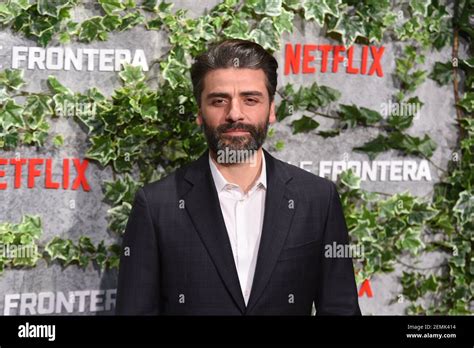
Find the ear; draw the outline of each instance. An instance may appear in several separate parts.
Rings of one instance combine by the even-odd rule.
[[[276,121],[275,104],[274,100],[273,100],[270,105],[269,122],[270,123],[275,123]]]
[[[199,106],[196,120],[196,123],[200,126],[201,126],[203,122],[201,109]]]

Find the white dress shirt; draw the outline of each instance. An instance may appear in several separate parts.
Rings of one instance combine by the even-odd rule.
[[[252,187],[246,194],[243,191],[237,184],[229,183],[220,172],[209,154],[209,162],[212,175],[218,195],[221,209],[232,249],[236,267],[242,292],[246,305],[247,305],[251,290],[256,264],[263,224],[266,189],[267,185],[266,176],[265,156],[262,151],[262,161],[261,174]]]

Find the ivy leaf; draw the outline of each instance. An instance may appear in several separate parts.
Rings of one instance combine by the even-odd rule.
[[[339,11],[338,7],[341,2],[340,0],[323,0],[319,1],[309,0],[304,0],[302,6],[304,10],[304,16],[305,20],[309,20],[314,19],[322,27],[324,23],[324,19],[326,14],[330,14],[335,17],[339,17]]]
[[[340,134],[340,131],[336,129],[332,129],[334,130],[323,131],[319,131],[317,134],[323,137],[323,138],[327,138],[334,137]]]
[[[381,114],[376,111],[363,107],[358,107],[355,105],[350,105],[340,104],[340,110],[339,114],[341,118],[344,122],[346,124],[350,127],[354,127],[358,124],[367,125],[372,125],[383,119],[382,118]]]
[[[142,6],[145,10],[153,12],[157,12],[158,10],[158,4],[157,6],[158,0],[144,0]]]
[[[347,187],[352,190],[356,190],[360,189],[360,184],[361,180],[351,169],[345,171],[340,174],[339,179],[343,185]]]
[[[182,158],[186,158],[188,156],[187,155],[183,148],[183,142],[179,140],[173,139],[172,139],[168,141],[168,142],[163,148],[162,150],[165,157],[171,161],[175,161]]]
[[[2,126],[4,130],[8,130],[11,127],[20,128],[24,126],[24,121],[22,117],[23,107],[15,103],[15,100],[9,99],[4,105],[0,107],[0,121]]]
[[[366,24],[362,18],[358,15],[350,16],[345,14],[337,17],[331,17],[328,21],[328,33],[335,33],[340,35],[341,39],[345,46],[349,46],[353,44],[358,37],[368,37],[367,29]]]
[[[278,17],[273,17],[273,25],[278,34],[280,35],[285,32],[291,33],[293,29],[293,23],[294,13],[286,10],[282,8],[281,13]]]
[[[412,10],[414,15],[419,15],[425,18],[428,14],[428,8],[431,4],[431,0],[410,0],[409,5]]]
[[[133,12],[135,13],[130,13],[126,15],[121,18],[122,23],[120,24],[119,29],[121,31],[127,30],[134,27],[139,24],[143,23],[145,18],[142,16],[140,12]]]
[[[0,87],[0,104],[2,104],[10,98],[8,94],[7,95],[7,91],[6,87]]]
[[[69,240],[65,240],[58,237],[54,237],[45,247],[45,251],[49,256],[52,260],[58,259],[60,260],[64,260],[64,261],[68,259],[69,250],[72,246],[72,242]]]
[[[314,120],[310,117],[306,116],[304,116],[298,120],[293,121],[291,125],[292,125],[293,129],[293,134],[295,134],[303,132],[308,132],[312,130],[317,128],[320,124]]]
[[[121,78],[125,85],[135,85],[145,80],[145,76],[140,66],[135,66],[128,64],[124,66],[124,68],[119,74],[120,78]]]
[[[58,17],[59,15],[60,10],[67,6],[69,4],[69,0],[53,0],[55,1],[47,0],[38,0],[37,5],[37,7],[38,13],[45,16]]]
[[[459,224],[463,225],[467,223],[473,224],[474,216],[474,197],[473,193],[466,190],[460,193],[458,199],[453,207],[453,211]]]
[[[117,15],[105,15],[102,20],[102,24],[107,31],[113,31],[117,29],[122,23],[122,19]]]
[[[0,75],[0,86],[6,86],[11,89],[16,90],[18,90],[24,83],[25,82],[23,78],[24,74],[24,71],[19,69],[5,69],[5,71],[1,72]]]
[[[80,27],[78,36],[80,41],[89,42],[100,38],[104,38],[103,34],[105,33],[105,28],[102,22],[102,17],[95,16],[83,22]]]
[[[464,95],[463,99],[461,99],[457,105],[461,106],[463,108],[468,112],[470,113],[474,112],[474,92],[466,92]]]
[[[425,134],[423,138],[414,137],[406,134],[397,133],[393,133],[391,136],[390,141],[393,146],[391,148],[397,148],[407,152],[407,153],[417,155],[421,155],[427,158],[431,157],[433,153],[436,148],[436,144],[429,136]]]
[[[433,70],[429,76],[432,79],[442,86],[448,84],[452,79],[453,70],[453,66],[451,62],[442,63],[440,62],[436,62],[433,68]]]
[[[125,174],[124,176],[114,181],[105,181],[105,199],[113,205],[117,205],[124,202],[132,203],[136,192],[138,189],[140,184],[132,178],[129,174]]]
[[[277,109],[276,114],[277,121],[281,121],[287,117],[291,115],[289,108],[288,101],[283,99]]]
[[[412,124],[414,119],[418,117],[422,107],[424,103],[420,101],[418,97],[412,97],[405,103],[395,103],[394,105],[395,107],[387,111],[388,115],[387,122],[388,126],[396,130],[403,130],[409,128]]]
[[[99,3],[107,14],[110,15],[111,15],[115,12],[123,10],[125,8],[121,1],[119,0],[99,0]]]
[[[72,91],[64,86],[59,82],[55,76],[48,76],[48,83],[50,87],[55,93],[60,94],[73,95]]]
[[[36,129],[37,126],[45,117],[53,115],[52,100],[49,96],[42,95],[33,95],[27,97],[24,109],[24,116],[27,116],[26,120],[30,128]]]
[[[407,250],[413,254],[417,254],[419,250],[425,246],[421,239],[421,231],[417,229],[407,228],[406,232],[396,241],[395,245],[401,250]]]
[[[62,135],[57,135],[53,138],[53,142],[54,146],[59,147],[63,145],[64,144],[64,140]]]
[[[277,32],[274,30],[273,23],[271,19],[266,17],[260,21],[257,27],[250,32],[250,38],[260,45],[266,49],[274,51],[279,48],[279,41]]]
[[[117,233],[121,236],[125,231],[126,226],[132,207],[131,203],[124,202],[120,205],[115,207],[108,210],[107,212],[110,219],[109,227],[112,231]]]
[[[88,158],[97,160],[101,165],[105,167],[108,163],[116,158],[115,146],[109,136],[105,135],[101,135],[99,136],[95,136],[91,137],[91,147],[87,151],[86,155]]]
[[[358,151],[363,152],[367,154],[370,160],[374,160],[377,155],[382,152],[386,151],[390,148],[386,137],[382,135],[378,135],[376,138],[364,144],[364,145],[353,148],[354,151]]]
[[[261,0],[257,1],[254,1],[254,3],[252,7],[255,13],[262,15],[274,16],[278,16],[281,14],[282,6],[282,1],[280,0]]]

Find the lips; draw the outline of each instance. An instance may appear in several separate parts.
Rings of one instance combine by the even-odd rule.
[[[227,134],[230,133],[250,133],[247,130],[237,129],[233,130],[230,130],[223,132]]]

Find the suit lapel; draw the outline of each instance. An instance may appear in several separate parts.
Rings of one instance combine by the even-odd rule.
[[[251,292],[246,312],[250,312],[257,302],[269,280],[289,231],[296,206],[296,194],[288,188],[287,184],[292,178],[285,168],[278,163],[270,154],[264,150],[267,167],[267,188],[265,206],[264,220],[257,261]]]
[[[190,190],[182,196],[184,198],[185,206],[191,219],[211,257],[220,276],[229,292],[242,313],[245,311],[245,304],[240,285],[230,242],[221,210],[219,201],[208,163],[208,151],[206,151],[195,163],[191,164],[185,174],[185,179],[193,185]]]

